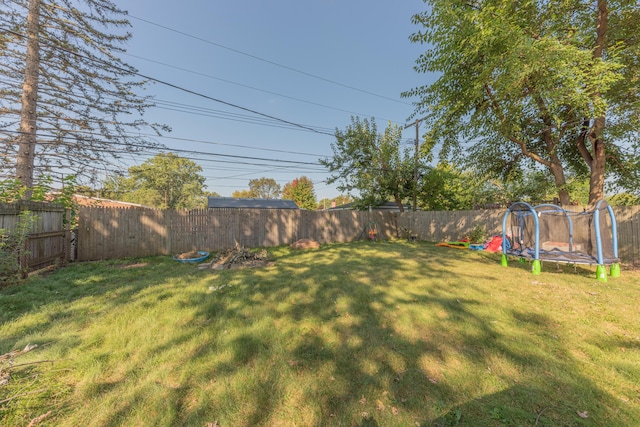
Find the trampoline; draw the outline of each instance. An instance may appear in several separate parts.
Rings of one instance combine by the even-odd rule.
[[[607,281],[606,266],[610,266],[610,275],[617,278],[620,274],[616,222],[613,210],[605,200],[599,200],[593,209],[580,212],[569,211],[553,204],[543,204],[535,206],[525,202],[513,203],[504,214],[502,228],[502,265],[507,266],[508,255],[532,260],[532,272],[538,275],[541,271],[541,261],[547,261],[564,263],[596,265],[596,276],[598,280]]]

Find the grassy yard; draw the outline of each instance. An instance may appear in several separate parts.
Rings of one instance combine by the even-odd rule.
[[[512,261],[510,268],[501,267],[497,255],[404,242],[362,242],[324,246],[306,253],[284,247],[269,249],[275,265],[261,269],[200,271],[194,265],[177,263],[168,257],[78,264],[0,291],[0,355],[36,343],[38,347],[0,368],[11,375],[7,384],[0,383],[0,425],[40,425],[63,426],[224,426],[640,426],[640,273],[623,270],[621,278],[597,282],[593,269],[544,263],[542,275],[533,276],[525,265]]]

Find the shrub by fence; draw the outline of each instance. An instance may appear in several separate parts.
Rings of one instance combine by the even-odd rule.
[[[66,212],[65,207],[48,203],[28,202],[19,202],[12,204],[0,204],[0,228],[10,233],[16,229],[22,211],[31,211],[37,217],[28,235],[25,247],[26,255],[22,262],[28,266],[28,270],[33,271],[57,264],[61,264],[70,259],[70,232],[64,228],[64,220]]]

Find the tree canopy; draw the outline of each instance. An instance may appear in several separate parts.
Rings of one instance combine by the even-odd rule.
[[[352,202],[352,198],[347,195],[340,195],[333,198],[327,198],[321,199],[318,203],[317,209],[321,210],[350,203]]]
[[[104,170],[123,154],[138,151],[154,146],[142,132],[151,130],[160,131],[163,127],[147,123],[142,117],[143,111],[153,104],[149,98],[136,95],[136,91],[144,85],[143,79],[136,74],[136,70],[125,63],[119,57],[131,35],[126,13],[109,0],[0,0],[0,106],[3,112],[0,122],[0,132],[5,142],[0,149],[0,173],[18,179],[28,187],[32,187],[33,179],[55,170],[71,171],[79,176],[92,177],[100,168]],[[15,174],[9,171],[15,167]]]
[[[202,208],[206,206],[205,197],[211,193],[205,193],[205,179],[201,174],[202,168],[191,160],[180,157],[172,153],[162,153],[149,159],[139,166],[129,167],[127,176],[116,175],[110,178],[104,185],[103,196],[115,199],[160,208],[187,209]]]
[[[331,174],[327,183],[339,182],[338,190],[347,192],[355,198],[357,204],[363,206],[374,205],[391,200],[395,201],[401,211],[404,210],[404,202],[412,196],[415,183],[414,175],[415,159],[409,148],[402,150],[401,145],[402,128],[389,124],[384,133],[378,134],[375,120],[352,118],[351,123],[344,131],[335,130],[335,142],[331,144],[334,155],[329,159],[320,159],[321,164],[328,168]]]
[[[276,199],[280,197],[281,191],[281,186],[272,178],[262,177],[258,179],[251,179],[249,182],[249,190],[240,190],[232,192],[232,197],[241,198]]]
[[[282,191],[282,198],[289,200],[293,200],[299,208],[310,210],[316,210],[317,206],[317,201],[313,183],[307,176],[302,176],[291,181],[285,184]]]
[[[640,123],[640,16],[640,7],[635,0],[598,0],[595,4],[579,0],[534,2],[507,0],[424,0],[429,6],[427,11],[414,15],[413,22],[423,28],[410,37],[413,42],[426,44],[428,50],[417,59],[415,69],[420,73],[435,73],[438,77],[434,84],[418,87],[404,93],[405,97],[418,97],[416,114],[428,113],[431,138],[442,143],[444,155],[506,181],[521,179],[525,170],[543,166],[552,177],[561,202],[567,204],[570,200],[567,176],[586,177],[590,183],[589,203],[603,198],[605,178],[620,186],[638,188],[638,130]]]

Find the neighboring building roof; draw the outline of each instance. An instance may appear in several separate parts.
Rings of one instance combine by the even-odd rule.
[[[154,209],[156,208],[135,203],[114,200],[95,197],[91,197],[83,195],[77,194],[73,194],[72,197],[75,203],[81,206],[100,207],[111,207],[126,208],[149,209]],[[52,195],[61,193],[53,191],[49,193]]]
[[[228,208],[263,209],[299,209],[293,200],[274,199],[265,199],[243,198],[221,197],[208,197],[208,208]]]

